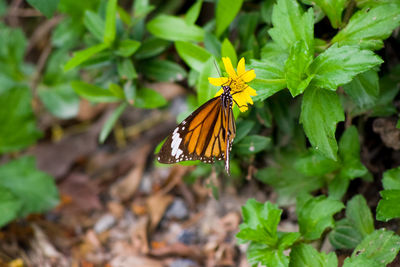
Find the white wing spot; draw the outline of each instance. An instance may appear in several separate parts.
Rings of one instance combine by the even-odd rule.
[[[182,138],[180,138],[178,131],[179,128],[176,128],[173,133],[172,138],[171,147],[172,149],[171,154],[173,157],[174,155],[177,160],[183,152],[179,147],[182,140]]]

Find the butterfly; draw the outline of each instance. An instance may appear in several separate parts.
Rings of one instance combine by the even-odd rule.
[[[225,168],[228,174],[230,173],[229,156],[236,133],[236,126],[232,108],[234,100],[231,93],[231,87],[228,85],[222,85],[223,93],[211,99],[202,105],[178,125],[174,130],[167,138],[158,155],[158,161],[161,163],[166,163],[170,164],[190,160],[199,160],[206,163],[212,163],[216,160],[225,160]]]

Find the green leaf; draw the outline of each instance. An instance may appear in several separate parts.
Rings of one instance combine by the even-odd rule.
[[[285,65],[285,77],[287,82],[287,86],[289,90],[293,97],[294,97],[304,92],[304,91],[308,86],[312,79],[314,75],[307,76],[306,70],[313,60],[313,56],[310,51],[306,44],[303,40],[298,40],[291,48],[290,53]]]
[[[170,81],[170,82],[183,80],[187,75],[186,71],[181,66],[176,63],[172,61],[164,60],[159,60],[155,59],[155,60],[146,61],[141,64],[141,72],[147,77],[153,79],[157,81]]]
[[[351,200],[347,202],[346,213],[346,218],[339,221],[333,230],[329,235],[329,239],[332,244],[335,248],[342,249],[353,249],[360,243],[363,238],[374,231],[374,223],[371,211],[364,198],[362,195],[355,195]]]
[[[107,44],[102,43],[74,53],[73,57],[66,63],[64,67],[64,71],[67,71],[76,67],[80,65],[98,53],[108,48]]]
[[[18,217],[19,210],[21,209],[22,204],[20,200],[9,190],[8,189],[1,186],[0,187],[0,215],[1,213],[0,220],[0,228],[8,223]]]
[[[344,195],[347,191],[348,188],[350,184],[350,180],[348,177],[342,176],[337,174],[333,179],[334,180],[329,181],[328,188],[328,194],[330,198],[338,200],[341,200]]]
[[[355,195],[347,204],[346,213],[346,217],[355,229],[364,237],[370,234],[374,231],[374,223],[371,211],[365,199],[362,195]]]
[[[340,163],[324,156],[312,149],[307,152],[308,153],[298,158],[294,164],[294,168],[304,175],[311,176],[322,176],[326,174],[330,173],[340,168]]]
[[[242,5],[243,1],[244,0],[219,0],[217,5],[216,12],[216,35],[219,36],[222,34],[233,20],[238,13]]]
[[[286,82],[285,77],[284,66],[282,62],[276,62],[264,59],[265,60],[251,60],[250,67],[254,69],[256,74],[256,78],[248,84],[252,87],[257,91],[257,96],[253,97],[253,101],[262,101],[279,91],[286,88]]]
[[[203,0],[197,0],[190,8],[187,12],[185,18],[186,23],[190,25],[190,24],[194,24],[198,18],[201,10]]]
[[[236,135],[234,141],[235,144],[242,140],[245,136],[247,136],[250,131],[251,131],[255,124],[255,122],[253,121],[247,120],[243,120],[236,123],[237,130],[236,128]]]
[[[383,47],[383,40],[389,37],[394,29],[400,26],[400,3],[393,3],[391,4],[385,4],[370,8],[365,8],[359,11],[352,16],[349,22],[332,40],[333,43],[339,43],[341,46],[346,45],[356,45],[362,47],[360,48],[377,50]]]
[[[72,81],[71,84],[72,88],[74,89],[77,94],[85,98],[90,101],[97,102],[114,102],[119,101],[122,99],[120,98],[115,96],[110,90],[99,87],[94,85],[79,81]]]
[[[302,11],[300,6],[296,0],[278,0],[273,9],[272,20],[273,28],[268,31],[271,37],[278,45],[287,50],[297,41],[302,40],[306,43],[306,45],[310,50],[310,54],[313,55],[314,38],[314,34],[313,30],[314,26],[314,20],[313,9],[311,8],[306,12]]]
[[[122,99],[125,98],[125,95],[123,90],[119,85],[112,83],[109,84],[109,89],[111,93],[117,97]]]
[[[103,41],[104,32],[105,24],[104,20],[96,13],[90,10],[86,10],[84,16],[83,22],[87,30],[95,36],[97,40],[102,41]]]
[[[35,117],[31,105],[32,97],[30,89],[21,85],[20,87],[14,87],[7,89],[4,88],[0,89],[0,107],[1,105],[0,114],[0,154],[19,150],[27,147],[33,144],[41,135],[41,133],[37,127]]]
[[[202,28],[195,25],[187,24],[184,19],[168,15],[160,15],[147,23],[147,28],[150,33],[159,38],[172,41],[194,41],[199,42],[203,41],[204,35],[204,31]]]
[[[342,167],[340,171],[340,176],[349,179],[353,179],[357,177],[361,177],[365,175],[368,171],[366,167],[361,163],[360,154],[360,143],[359,139],[358,132],[355,126],[352,126],[346,129],[341,138],[339,142],[339,153],[342,163]]]
[[[339,201],[327,198],[325,196],[321,196],[313,198],[309,195],[302,195],[297,198],[298,200],[296,207],[296,212],[298,216],[298,221],[301,233],[304,239],[309,240],[314,240],[320,238],[322,234],[327,228],[331,228],[334,226],[334,222],[333,215],[335,214],[344,208],[344,204]]]
[[[394,2],[391,0],[356,0],[357,7],[363,8],[366,7],[372,7],[381,5],[390,3]]]
[[[221,58],[221,45],[222,47],[220,40],[213,34],[209,32],[206,32],[204,38],[204,48],[213,55],[214,55],[215,58]]]
[[[375,106],[373,108],[373,112],[371,116],[379,117],[384,116],[389,116],[394,114],[397,113],[397,109],[393,104],[394,97],[395,98],[400,90],[400,88],[396,85],[399,83],[390,78],[390,76],[384,76],[379,79],[380,93]]]
[[[124,84],[123,91],[124,91],[125,99],[132,105],[133,105],[136,98],[137,89],[136,84],[128,81],[128,82]]]
[[[32,157],[22,157],[18,159],[11,161],[4,165],[0,166],[0,187],[6,188],[21,201],[22,206],[18,213],[19,216],[25,216],[32,213],[44,212],[54,207],[58,204],[59,198],[58,192],[53,178],[45,173],[36,169],[35,164],[35,159]]]
[[[134,10],[134,14],[135,18],[142,18],[144,17],[156,7],[149,4],[149,0],[135,0],[133,4]]]
[[[208,80],[208,77],[218,77],[219,75],[215,65],[214,66],[215,61],[214,57],[210,57],[204,65],[204,66],[199,75],[197,82],[197,96],[198,104],[200,105],[204,103],[210,99],[214,97],[217,92],[216,87],[210,84]]]
[[[261,264],[261,266],[288,267],[289,262],[289,257],[284,254],[283,250],[275,249],[267,246],[267,245],[260,243],[251,243],[246,252],[247,256],[248,262],[251,266],[258,266]]]
[[[238,26],[234,30],[239,32],[239,41],[242,48],[251,54],[257,53],[258,49],[258,42],[256,39],[255,33],[257,32],[257,28],[259,25],[260,16],[258,12],[255,11],[251,12],[244,12],[240,13],[234,24]],[[250,56],[248,59],[254,58],[254,56]],[[267,30],[265,30],[265,35],[267,35]],[[246,55],[241,55],[244,57]]]
[[[99,142],[102,143],[105,141],[115,124],[118,119],[126,108],[128,104],[124,103],[119,106],[119,107],[115,109],[107,119],[103,126],[99,136]]]
[[[64,85],[61,84],[52,88],[48,88],[41,86],[38,90],[38,94],[41,100],[45,106],[47,110],[55,116],[62,119],[69,119],[74,117],[78,114],[79,108],[80,99],[69,84]]]
[[[369,70],[358,75],[349,83],[343,86],[344,91],[348,94],[356,105],[362,109],[367,109],[373,107],[375,104],[379,95],[379,78],[376,70]]]
[[[400,167],[396,167],[398,168],[391,169],[384,172],[382,182],[383,184],[383,188],[386,189],[390,190],[391,189],[396,190],[400,190]]]
[[[204,67],[204,65],[212,56],[208,51],[201,47],[197,45],[188,42],[177,41],[175,44],[176,49],[179,55],[185,62],[185,63],[198,72],[201,72]]]
[[[314,148],[325,156],[336,161],[338,148],[336,143],[335,134],[336,124],[339,122],[344,120],[344,113],[337,94],[320,88],[310,87],[305,92],[302,102],[300,121],[303,125],[306,134],[310,142]]]
[[[357,230],[351,222],[347,219],[343,219],[337,222],[335,227],[329,234],[329,240],[332,245],[337,249],[352,249],[354,248],[362,241],[363,237]]]
[[[264,22],[268,24],[272,24],[272,16],[273,6],[275,1],[263,1],[261,7],[261,17]]]
[[[227,37],[225,38],[222,44],[221,49],[221,56],[230,58],[233,66],[236,66],[238,61],[237,59],[237,55],[234,47]]]
[[[116,16],[117,4],[117,0],[109,0],[107,1],[106,14],[106,19],[104,33],[104,43],[108,44],[109,45],[115,40],[116,32]]]
[[[400,218],[400,210],[399,206],[400,200],[400,190],[384,190],[379,192],[382,198],[378,203],[376,219],[382,221],[388,221],[394,218]]]
[[[117,68],[119,76],[123,79],[125,79],[132,80],[137,78],[137,73],[135,68],[130,58],[123,58],[122,60],[118,60],[117,63]]]
[[[394,218],[400,218],[400,209],[399,205],[400,201],[400,167],[386,171],[383,175],[382,181],[384,190],[380,192],[382,199],[379,201],[377,209],[377,220],[384,221],[388,221]]]
[[[282,69],[284,69],[284,65],[289,55],[287,50],[284,49],[276,43],[274,42],[267,42],[262,48],[260,52],[261,54],[261,59],[274,62],[281,63],[278,65],[282,66]]]
[[[144,59],[152,57],[157,55],[161,53],[169,46],[170,42],[168,41],[152,37],[150,37],[143,41],[141,45],[134,55],[135,58],[140,59]]]
[[[276,166],[263,168],[256,173],[255,177],[262,182],[272,186],[278,194],[277,204],[284,205],[294,204],[296,198],[299,194],[311,192],[322,187],[325,180],[318,176],[306,176],[293,167],[298,158],[298,155],[292,152],[287,152],[273,158],[276,163]]]
[[[38,10],[48,18],[52,17],[54,13],[57,9],[58,3],[59,5],[59,0],[54,0],[50,1],[46,0],[27,0],[30,5],[31,5]]]
[[[347,0],[314,0],[315,4],[319,6],[327,16],[329,19],[333,28],[337,29],[341,26],[342,22],[341,17],[342,19],[342,13],[345,8],[347,4]]]
[[[372,260],[362,256],[359,256],[355,258],[351,257],[347,257],[344,262],[343,267],[357,267],[361,266],[374,267],[381,267],[385,266]]]
[[[167,102],[165,98],[159,93],[158,92],[148,88],[140,88],[137,92],[136,96],[136,100],[133,105],[140,108],[144,108],[148,109],[161,107],[167,104]]]
[[[299,233],[287,233],[277,232],[277,227],[279,223],[282,210],[278,209],[276,205],[269,202],[262,204],[253,199],[249,199],[244,207],[242,207],[243,223],[239,226],[240,230],[237,236],[239,243],[251,242],[247,250],[247,254],[248,262],[252,265],[261,263],[266,266],[288,266],[289,260],[287,256],[283,252],[299,239],[300,235]]]
[[[269,246],[273,246],[277,244],[278,240],[277,227],[279,223],[282,210],[278,209],[277,205],[267,202],[263,204],[258,202],[254,199],[249,199],[246,203],[242,208],[243,223],[239,227],[240,230],[236,236],[245,242],[250,241],[255,241]]]
[[[251,136],[246,136],[237,144],[235,146],[237,149],[238,153],[242,154],[243,155],[248,155],[255,154],[266,149],[267,148],[271,145],[271,138],[263,136],[257,135],[249,135]]]
[[[335,253],[333,252],[326,254],[323,252],[319,252],[309,244],[298,244],[291,249],[290,256],[290,262],[289,267],[302,267],[306,266],[321,267],[338,267],[338,260]]]
[[[362,242],[356,247],[352,254],[351,258],[363,257],[367,259],[372,260],[379,266],[385,266],[394,260],[398,254],[400,249],[400,236],[396,235],[394,232],[383,229],[376,230],[364,238]]]
[[[129,57],[133,55],[138,49],[140,46],[140,42],[139,42],[135,40],[126,39],[119,42],[116,52],[115,50],[115,54],[124,57]]]
[[[121,21],[126,25],[129,27],[130,26],[132,26],[133,22],[132,24],[131,14],[130,14],[123,8],[117,5],[117,12]]]
[[[309,67],[308,70],[309,75],[315,74],[315,76],[312,83],[316,86],[332,90],[336,90],[336,88],[349,82],[358,74],[366,71],[384,62],[379,57],[369,50],[361,50],[357,47],[351,46],[346,46],[338,47],[337,45],[333,45],[318,56]]]

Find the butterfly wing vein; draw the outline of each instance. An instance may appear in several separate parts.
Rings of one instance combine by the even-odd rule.
[[[231,107],[231,98],[228,98],[228,103],[223,103],[225,99],[220,96],[212,99],[207,102],[200,107],[181,123],[177,126],[171,135],[167,139],[163,145],[158,155],[158,160],[162,163],[174,163],[189,160],[199,160],[203,162],[210,163],[214,162],[214,159],[229,161],[228,155],[236,132],[235,124],[233,114]]]

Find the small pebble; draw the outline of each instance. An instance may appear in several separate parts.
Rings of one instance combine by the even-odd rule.
[[[179,234],[178,239],[178,241],[187,245],[193,244],[198,241],[198,237],[196,232],[192,230],[184,230]]]
[[[105,214],[98,220],[94,226],[94,229],[96,233],[101,233],[107,230],[113,226],[116,222],[116,220],[114,216],[110,214]]]
[[[169,266],[170,267],[198,267],[199,265],[195,262],[189,259],[176,259],[178,260],[174,260]]]
[[[186,205],[182,199],[178,198],[176,198],[168,208],[165,215],[165,218],[170,219],[174,219],[183,220],[187,218],[188,216],[188,209]]]
[[[139,188],[139,191],[142,193],[146,194],[150,194],[152,189],[152,183],[151,176],[148,174],[144,174],[146,175],[143,175]]]

